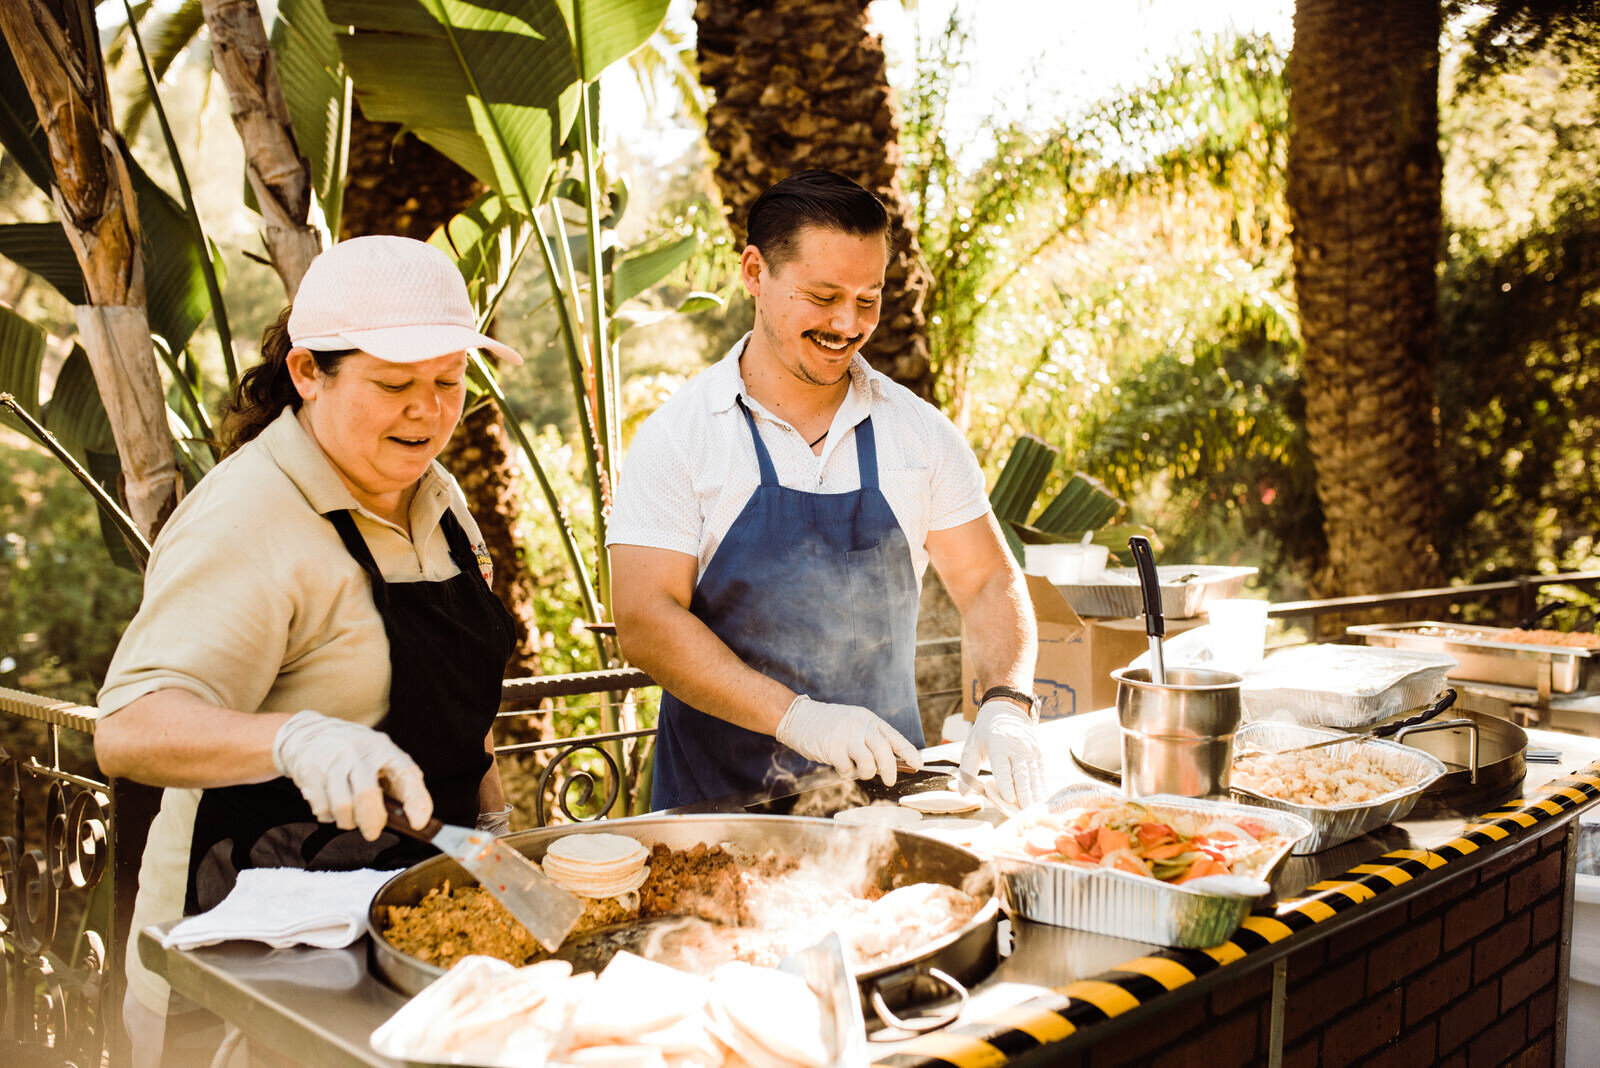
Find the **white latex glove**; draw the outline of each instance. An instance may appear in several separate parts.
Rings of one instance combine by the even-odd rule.
[[[477,816],[474,827],[475,830],[486,831],[497,837],[503,836],[511,832],[511,818],[513,811],[513,806],[507,805],[498,811],[482,812]]]
[[[777,727],[776,739],[811,760],[832,765],[842,777],[860,779],[880,777],[887,786],[895,784],[897,757],[919,770],[921,766],[920,751],[885,721],[865,707],[818,702],[800,694],[792,703]]]
[[[1038,742],[1036,729],[1031,717],[1014,703],[1003,698],[994,698],[982,705],[964,743],[960,769],[975,777],[986,758],[994,774],[994,788],[1003,800],[1025,808],[1045,797],[1042,753]]]
[[[359,724],[307,710],[296,713],[276,733],[273,749],[274,764],[298,786],[319,821],[331,821],[343,829],[358,829],[368,841],[376,840],[386,825],[385,791],[400,802],[412,827],[420,830],[432,815],[433,803],[419,766],[384,733]]]

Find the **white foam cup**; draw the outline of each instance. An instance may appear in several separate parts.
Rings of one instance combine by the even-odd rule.
[[[1243,598],[1220,598],[1207,601],[1205,606],[1208,617],[1214,667],[1241,673],[1261,664],[1264,654],[1269,601]]]

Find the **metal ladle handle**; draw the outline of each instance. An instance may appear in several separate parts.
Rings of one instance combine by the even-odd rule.
[[[1159,578],[1154,560],[1152,547],[1147,537],[1140,535],[1132,535],[1127,542],[1139,576],[1147,633],[1149,640],[1151,656],[1151,681],[1159,685],[1165,685],[1166,679],[1161,639],[1164,635],[1164,619]]]
[[[924,974],[948,987],[957,997],[957,1002],[951,1009],[934,1016],[927,1016],[912,1020],[903,1019],[889,1009],[883,997],[879,983],[874,981],[869,996],[873,1008],[881,1020],[893,1028],[909,1033],[925,1033],[940,1029],[955,1022],[967,1005],[970,995],[966,987],[952,976],[938,968],[928,967]]]
[[[1435,721],[1403,728],[1393,736],[1393,741],[1401,744],[1408,735],[1462,727],[1467,729],[1469,736],[1469,761],[1470,767],[1469,782],[1472,786],[1478,783],[1479,753],[1479,730],[1476,720],[1463,718]]]

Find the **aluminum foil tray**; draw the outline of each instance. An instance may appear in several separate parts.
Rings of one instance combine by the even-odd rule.
[[[1283,648],[1266,659],[1260,668],[1247,673],[1241,693],[1243,721],[1290,721],[1298,725],[1358,730],[1432,702],[1445,686],[1446,675],[1457,663],[1451,656],[1433,652],[1387,649],[1353,645],[1318,644]]]
[[[1449,770],[1440,759],[1418,748],[1378,739],[1354,740],[1322,749],[1330,767],[1351,758],[1361,746],[1387,771],[1409,784],[1404,788],[1366,802],[1324,806],[1298,804],[1264,795],[1236,785],[1230,788],[1231,795],[1242,803],[1298,816],[1311,825],[1312,832],[1293,846],[1294,855],[1305,855],[1328,849],[1407,817],[1422,793]],[[1344,736],[1338,731],[1286,724],[1261,722],[1243,725],[1234,733],[1234,753],[1244,750],[1280,751]]]
[[[1181,886],[1111,869],[1088,869],[997,853],[993,858],[1010,910],[1028,920],[1139,941],[1181,948],[1203,948],[1221,944],[1235,931],[1254,903],[1249,899],[1209,895]],[[1204,818],[1252,818],[1286,839],[1253,870],[1241,873],[1269,880],[1290,854],[1294,843],[1311,832],[1310,825],[1299,816],[1232,803],[1154,794],[1137,800],[1156,811],[1177,810]],[[1102,784],[1077,784],[1059,791],[1044,804],[1054,813],[1074,808],[1090,797],[1124,798],[1119,790]]]
[[[1369,646],[1409,650],[1425,650],[1452,656],[1458,663],[1450,672],[1452,678],[1530,688],[1547,685],[1552,693],[1564,694],[1600,688],[1600,653],[1580,648],[1539,645],[1506,640],[1511,629],[1433,621],[1405,623],[1356,625],[1345,628],[1348,634],[1361,636]]]
[[[1240,592],[1246,578],[1257,572],[1258,568],[1209,565],[1164,565],[1157,568],[1164,617],[1170,619],[1192,618],[1200,614],[1206,600],[1233,597]],[[1058,585],[1058,590],[1079,615],[1120,618],[1141,615],[1143,607],[1137,571],[1131,568],[1108,568],[1099,581]]]

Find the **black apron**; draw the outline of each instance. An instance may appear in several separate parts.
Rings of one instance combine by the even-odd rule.
[[[477,820],[479,787],[492,762],[483,744],[498,709],[504,670],[515,643],[511,616],[486,583],[466,537],[453,513],[447,508],[440,523],[459,574],[441,581],[388,583],[383,578],[348,510],[328,514],[347,549],[370,577],[374,602],[384,623],[390,653],[390,708],[378,727],[419,764],[440,821],[470,826]],[[232,889],[239,871],[253,867],[293,867],[311,870],[393,869],[407,866],[433,853],[433,847],[387,830],[370,843],[359,832],[316,821],[308,804],[289,778],[281,777],[267,782],[203,790],[196,814],[190,852],[185,914],[213,908]]]

